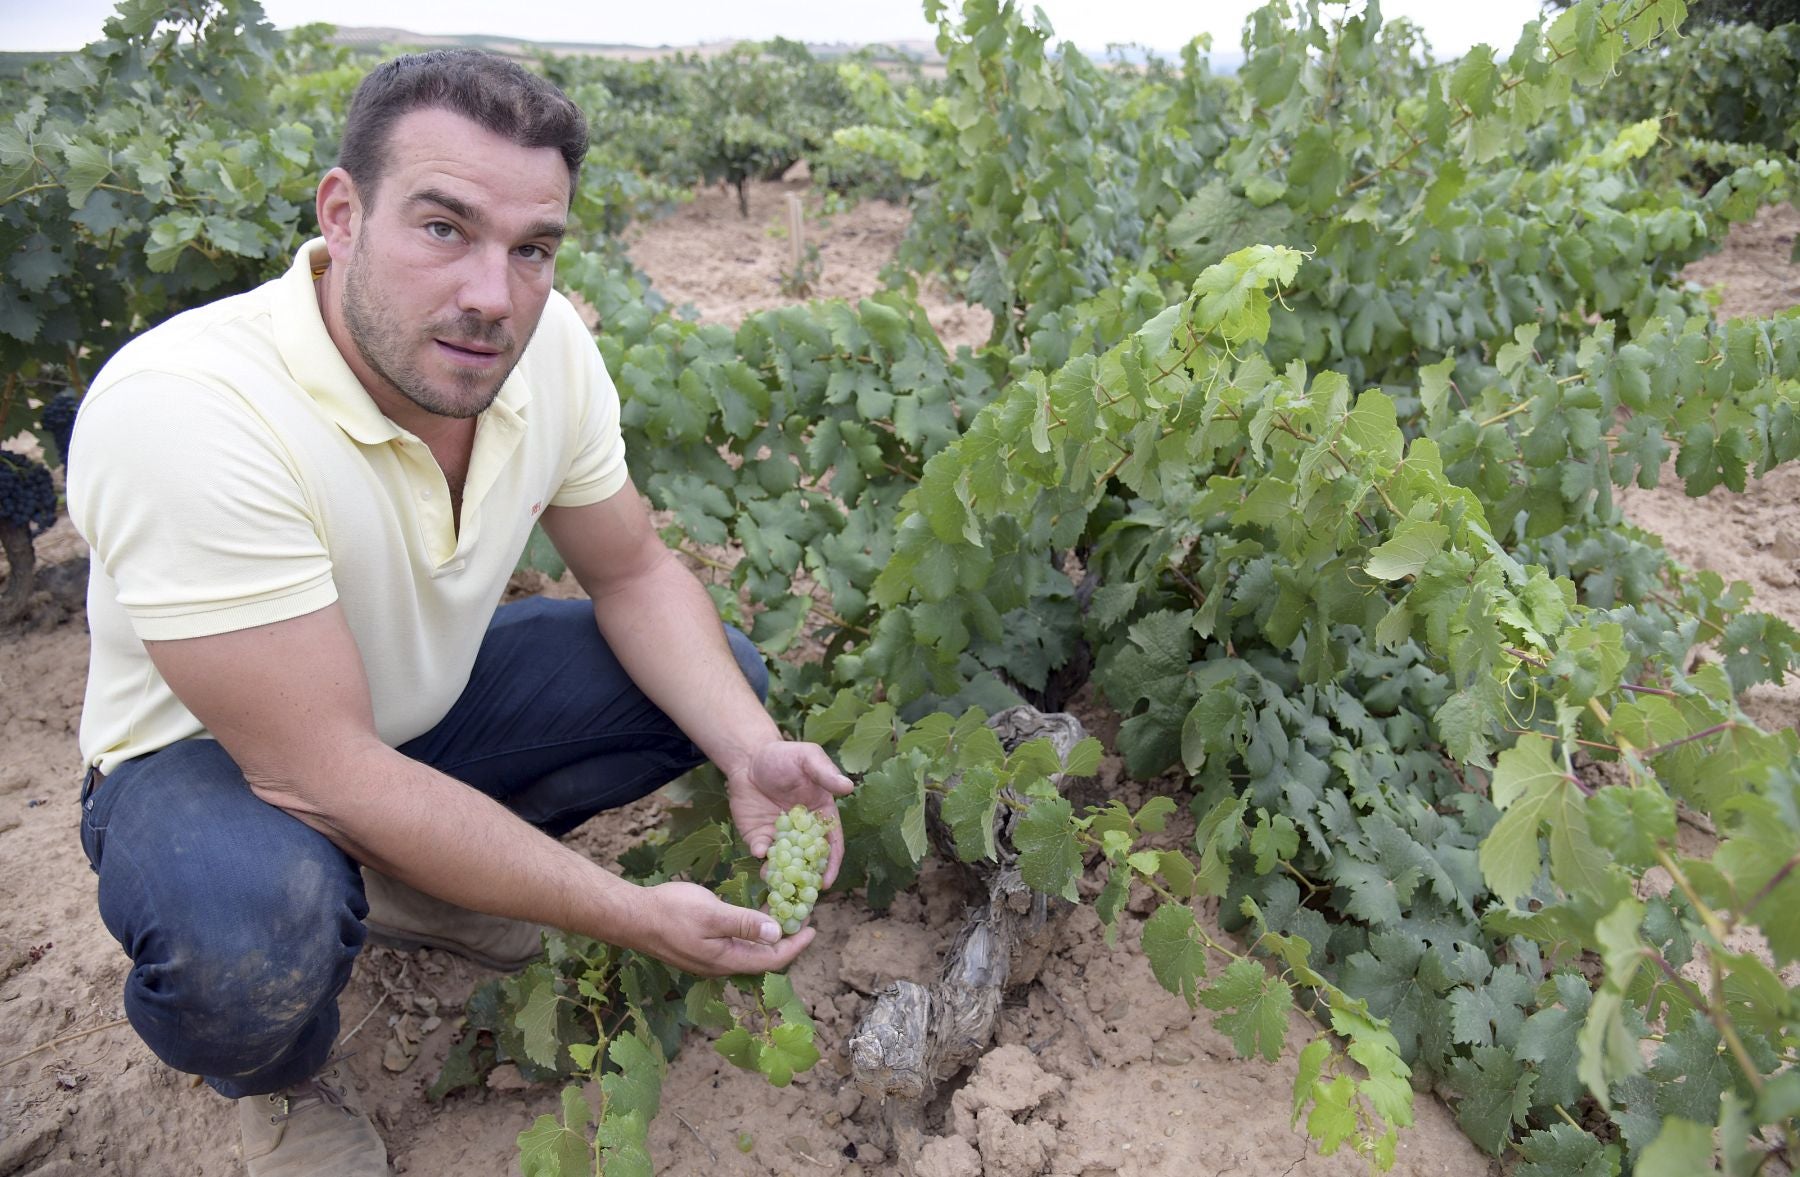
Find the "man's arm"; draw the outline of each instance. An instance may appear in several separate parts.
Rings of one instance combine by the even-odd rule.
[[[754,855],[763,856],[773,839],[775,816],[798,803],[823,811],[853,786],[816,744],[785,741],[738,668],[727,643],[718,614],[704,588],[660,539],[643,500],[629,481],[618,493],[590,506],[546,509],[541,519],[546,532],[594,603],[597,626],[631,678],[726,774],[734,819]],[[841,830],[833,822],[830,828],[831,854],[824,877],[827,885],[834,879],[843,854]]]
[[[644,952],[691,972],[722,974],[783,969],[811,939],[807,932],[773,945],[756,941],[774,926],[767,916],[723,903],[701,887],[678,882],[645,889],[626,882],[533,828],[487,796],[386,746],[377,735],[364,668],[340,606],[333,605],[298,618],[210,637],[145,643],[156,666],[174,692],[233,757],[257,795],[317,829],[352,857],[423,891],[462,906],[551,925]]]

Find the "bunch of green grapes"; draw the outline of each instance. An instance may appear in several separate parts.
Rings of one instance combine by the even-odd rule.
[[[816,904],[829,851],[825,820],[804,806],[796,806],[776,819],[776,836],[767,855],[764,876],[770,888],[769,912],[780,924],[785,935],[792,935],[798,932]]]

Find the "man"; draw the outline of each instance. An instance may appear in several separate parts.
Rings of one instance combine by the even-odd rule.
[[[811,928],[783,941],[773,921],[688,883],[634,887],[554,839],[597,811],[634,800],[708,757],[727,774],[733,818],[755,854],[767,852],[777,814],[797,803],[828,812],[851,785],[816,745],[784,741],[760,704],[767,677],[743,635],[725,631],[706,593],[662,545],[625,469],[616,393],[575,310],[552,289],[554,259],[587,140],[583,116],[558,90],[504,60],[475,53],[433,53],[387,62],[363,81],[348,114],[339,162],[316,191],[320,232],[282,279],[171,320],[129,344],[93,382],[77,426],[69,511],[94,551],[89,616],[94,649],[81,735],[85,761],[83,844],[99,876],[100,914],[133,959],[124,997],[132,1024],[160,1057],[237,1100],[252,1174],[385,1174],[386,1152],[333,1062],[338,995],[366,935],[457,950],[499,967],[518,966],[538,948],[538,923],[587,934],[707,975],[782,969],[812,940]],[[539,520],[592,600],[494,606],[533,524]],[[842,859],[835,833],[827,881]]]

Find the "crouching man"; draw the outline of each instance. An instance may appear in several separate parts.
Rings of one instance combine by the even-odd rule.
[[[124,1003],[132,1025],[160,1058],[237,1100],[251,1174],[386,1174],[386,1152],[334,1058],[338,996],[365,941],[442,947],[504,970],[534,956],[545,924],[638,950],[693,973],[728,974],[784,968],[811,941],[689,883],[632,886],[556,840],[595,813],[633,801],[708,758],[728,776],[733,819],[755,853],[767,851],[777,815],[796,803],[827,812],[852,786],[817,745],[784,741],[760,703],[767,675],[747,639],[723,626],[705,591],[662,545],[626,470],[616,391],[575,309],[552,289],[554,262],[588,137],[582,113],[556,88],[498,57],[447,51],[389,61],[362,82],[348,113],[339,161],[316,190],[322,239],[305,245],[284,277],[165,322],[124,347],[92,383],[76,428],[69,511],[93,552],[89,607],[93,651],[83,719],[83,845],[98,875],[99,912],[131,958]],[[592,600],[495,605],[535,523],[540,522]],[[835,830],[827,881],[842,856]]]

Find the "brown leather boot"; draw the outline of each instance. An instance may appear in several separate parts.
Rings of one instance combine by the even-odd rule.
[[[471,911],[433,897],[364,866],[362,870],[369,909],[365,924],[371,942],[408,951],[422,947],[441,948],[498,971],[515,972],[543,953],[543,925]]]
[[[282,1091],[237,1099],[243,1154],[250,1177],[388,1177],[386,1147],[361,1105],[357,1091],[341,1064],[330,1064],[311,1079]]]

